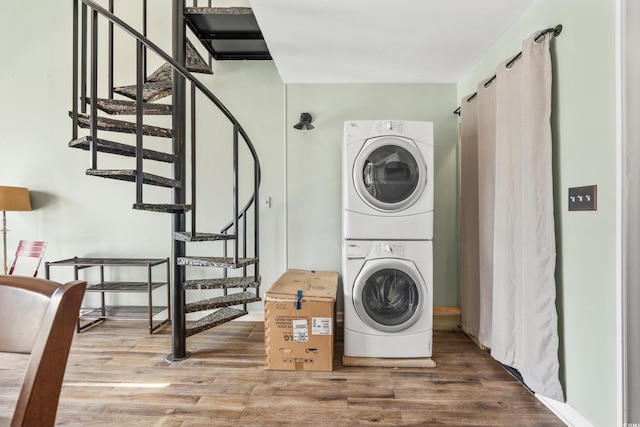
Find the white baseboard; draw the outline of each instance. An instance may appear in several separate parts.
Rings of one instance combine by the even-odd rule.
[[[576,410],[568,404],[566,403],[559,402],[555,400],[547,398],[538,394],[534,394],[538,399],[569,427],[594,427],[594,425],[585,418]]]

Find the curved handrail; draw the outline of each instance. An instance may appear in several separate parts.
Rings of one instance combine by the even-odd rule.
[[[82,3],[95,10],[158,55],[167,62],[184,77],[197,87],[209,100],[215,104],[218,108],[229,120],[235,126],[245,142],[257,166],[257,179],[259,184],[261,177],[261,170],[259,161],[256,150],[248,135],[238,121],[233,115],[215,95],[184,67],[153,42],[103,7],[91,0],[80,0]],[[242,217],[253,203],[257,204],[255,191],[248,203],[239,211],[238,218]],[[228,230],[229,224],[222,229]]]

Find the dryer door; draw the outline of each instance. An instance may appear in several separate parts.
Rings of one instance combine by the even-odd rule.
[[[353,304],[360,319],[370,327],[385,332],[399,332],[412,326],[423,314],[426,301],[426,285],[414,264],[404,260],[396,259],[378,259],[380,260],[367,261],[355,281],[353,288]]]
[[[385,212],[396,212],[401,211],[411,206],[423,195],[427,182],[427,168],[423,157],[413,141],[405,138],[395,137],[384,137],[371,141],[367,141],[354,162],[353,179],[356,190],[362,200],[375,209]]]

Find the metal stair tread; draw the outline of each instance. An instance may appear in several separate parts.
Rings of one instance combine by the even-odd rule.
[[[207,74],[213,74],[213,72],[209,66],[195,48],[191,42],[187,38],[186,51],[186,63],[185,68],[191,72]],[[168,63],[164,63],[148,77],[147,82],[163,82],[172,81],[173,67]]]
[[[175,232],[174,235],[175,240],[190,242],[216,241],[223,240],[233,240],[237,237],[231,234],[209,233],[197,232],[194,234],[190,232]]]
[[[126,100],[98,98],[97,103],[98,109],[112,115],[135,115],[137,112],[137,101]],[[148,115],[171,115],[173,110],[172,105],[168,104],[162,104],[146,102],[143,102],[143,114]],[[91,103],[91,98],[87,98],[87,102]]]
[[[136,147],[129,145],[99,138],[97,142],[97,150],[101,152],[129,157],[136,157]],[[177,156],[170,154],[144,148],[142,153],[144,159],[159,161],[169,163],[175,163]],[[69,143],[69,147],[82,149],[85,150],[90,150],[90,146],[92,139],[91,135],[87,135],[70,142]]]
[[[190,256],[178,257],[176,261],[177,265],[186,266],[214,267],[221,268],[239,268],[248,265],[255,264],[258,260],[255,258],[238,258],[236,263],[232,257],[212,257]]]
[[[253,10],[249,7],[185,7],[185,14],[207,14],[230,15],[253,15]]]
[[[247,311],[235,309],[230,307],[224,307],[194,322],[188,323],[186,326],[186,336],[188,337],[204,331],[227,322],[248,314]]]
[[[89,169],[85,172],[88,175],[134,182],[136,181],[136,170],[124,169]],[[143,183],[146,184],[170,188],[180,188],[181,185],[179,181],[147,173],[143,173]]]
[[[147,102],[152,102],[171,95],[172,91],[172,80],[167,81],[158,81],[143,83],[143,100]],[[134,84],[114,88],[114,92],[135,100],[137,95],[137,86]]]
[[[188,290],[224,289],[233,288],[254,288],[260,285],[260,277],[256,280],[254,276],[244,276],[242,277],[228,277],[224,278],[198,279],[186,280],[183,284],[183,289]]]
[[[153,212],[170,213],[182,213],[187,212],[191,210],[191,205],[185,204],[159,204],[139,203],[135,203],[132,207],[137,210],[141,210]]]
[[[235,293],[211,298],[204,300],[194,302],[185,304],[185,313],[190,313],[237,305],[260,301],[260,297],[250,292],[238,292],[240,293]]]
[[[97,120],[98,129],[106,131],[135,134],[137,131],[137,127],[136,123],[102,117],[98,115]],[[172,129],[171,129],[148,125],[142,125],[142,131],[143,135],[170,138],[174,135]],[[87,114],[78,113],[78,123],[81,128],[90,128],[91,124],[91,116]]]

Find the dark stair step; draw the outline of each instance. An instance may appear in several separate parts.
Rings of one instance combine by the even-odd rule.
[[[160,81],[148,82],[143,84],[143,100],[147,102],[152,102],[171,95],[172,91],[172,80],[167,81]],[[122,86],[114,88],[114,92],[132,99],[136,100],[137,90],[135,83],[134,85]]]
[[[216,241],[223,240],[234,240],[236,236],[232,234],[225,234],[207,233],[197,232],[194,234],[190,232],[176,232],[174,235],[175,240],[190,242]]]
[[[137,130],[136,123],[102,117],[97,117],[97,123],[98,129],[108,131],[136,134]],[[157,127],[158,126],[142,125],[142,131],[144,135],[170,138],[174,135],[172,129]],[[81,128],[90,128],[91,124],[91,118],[89,115],[80,113],[78,116],[78,123]]]
[[[147,102],[152,102],[171,95],[172,91],[172,84],[173,68],[169,63],[165,63],[148,77],[147,82],[143,84],[143,100]],[[186,59],[186,69],[191,72],[213,74],[209,66],[195,48],[191,42],[187,40]],[[133,85],[122,86],[114,88],[114,92],[135,100],[137,97],[137,88],[135,84]]]
[[[213,74],[213,72],[209,66],[195,48],[191,42],[187,39],[186,58],[186,69],[191,72],[209,74]],[[148,77],[147,81],[150,82],[171,81],[173,74],[173,68],[169,63],[165,63],[161,66]]]
[[[98,98],[97,105],[98,109],[112,115],[135,115],[137,112],[137,102],[135,101],[110,99]],[[148,115],[171,115],[173,110],[172,105],[166,104],[158,104],[147,102],[143,102],[143,114]],[[91,103],[91,99],[87,98],[87,102]]]
[[[133,182],[136,182],[136,170],[107,170],[89,169],[85,172],[88,175]],[[180,188],[181,185],[179,181],[147,173],[143,173],[143,183],[146,184],[170,188]]]
[[[214,312],[202,318],[197,321],[188,323],[186,327],[186,337],[191,336],[240,317],[248,314],[247,311],[235,309],[230,307],[225,307]]]
[[[240,292],[212,298],[204,300],[185,304],[185,312],[190,313],[237,305],[260,301],[260,297],[250,292]]]
[[[186,257],[178,257],[176,261],[177,265],[186,266],[214,267],[221,268],[239,268],[248,265],[255,264],[258,260],[255,258],[238,258],[237,263],[234,263],[233,257],[210,257],[188,256]]]
[[[173,68],[169,63],[165,63],[152,73],[148,78],[148,82],[172,82]]]
[[[191,210],[191,205],[185,204],[158,204],[138,203],[133,204],[133,209],[140,210],[155,212],[168,213],[183,213]]]
[[[186,67],[188,71],[206,74],[214,74],[210,67],[208,63],[204,60],[200,54],[196,49],[189,39],[186,39]]]
[[[97,145],[97,151],[102,152],[129,157],[136,157],[136,147],[99,138]],[[143,149],[143,158],[145,159],[159,161],[169,163],[175,163],[177,160],[177,156],[170,154],[148,149]],[[91,136],[84,136],[69,143],[69,147],[90,150],[90,144],[92,140]]]
[[[217,289],[240,288],[256,288],[260,283],[260,279],[255,280],[254,276],[248,276],[246,277],[233,277],[221,278],[188,280],[184,282],[183,287],[184,290],[198,290]]]
[[[213,57],[217,60],[270,60],[271,57],[252,9],[247,7],[186,7],[184,16],[186,23],[193,31]]]

